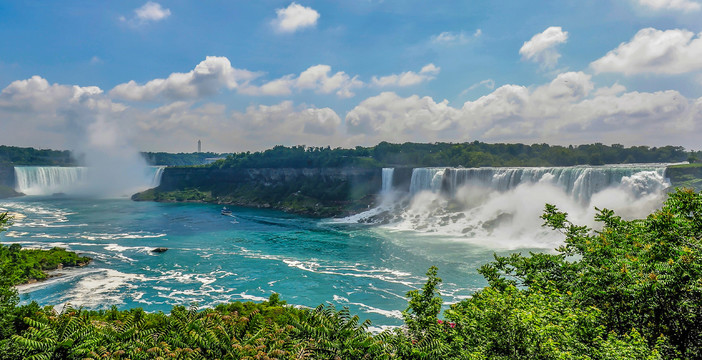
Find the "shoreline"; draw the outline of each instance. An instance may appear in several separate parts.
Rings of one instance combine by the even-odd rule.
[[[29,279],[25,282],[14,285],[19,291],[19,287],[32,285],[42,283],[54,278],[60,277],[66,275],[60,272],[63,271],[71,271],[75,269],[80,269],[85,267],[91,263],[92,259],[90,259],[84,263],[79,263],[75,265],[68,265],[64,266],[61,264],[57,268],[51,269],[41,270],[47,277],[43,279],[37,279],[35,278]]]
[[[292,199],[285,199],[274,203],[253,201],[239,198],[221,197],[213,197],[210,193],[202,192],[193,193],[190,189],[187,197],[181,197],[182,193],[178,191],[158,192],[154,188],[131,195],[131,201],[150,201],[164,203],[197,203],[240,207],[256,209],[268,209],[281,211],[286,213],[320,219],[327,218],[341,218],[357,214],[367,210],[377,205],[377,196],[369,196],[356,201],[348,201],[331,204],[324,204],[320,201],[299,195]]]

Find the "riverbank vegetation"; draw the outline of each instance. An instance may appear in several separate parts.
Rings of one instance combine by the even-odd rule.
[[[452,305],[442,315],[441,282],[436,268],[429,269],[424,288],[408,292],[408,305],[403,314],[405,326],[377,334],[368,332],[369,325],[347,311],[321,306],[315,309],[300,309],[288,306],[274,294],[264,303],[228,303],[210,309],[176,306],[168,313],[145,313],[142,309],[89,311],[74,308],[54,309],[36,304],[17,306],[17,295],[5,279],[6,266],[1,267],[0,309],[0,359],[155,359],[160,358],[199,359],[614,359],[702,359],[702,194],[687,190],[679,190],[670,194],[662,208],[644,219],[624,220],[608,209],[599,210],[596,219],[601,225],[600,231],[571,223],[565,213],[548,204],[542,217],[545,225],[564,234],[564,244],[551,254],[536,253],[499,256],[478,270],[490,284],[469,298]]]
[[[29,147],[17,147],[0,145],[0,165],[4,164],[11,165],[23,165],[27,166],[31,165],[52,166],[76,166],[76,161],[72,156],[71,152],[66,150],[62,151],[43,149],[37,149]]]

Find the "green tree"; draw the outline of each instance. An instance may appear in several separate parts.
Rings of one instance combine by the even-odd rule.
[[[513,286],[527,287],[529,290],[551,288],[565,295],[574,308],[594,308],[602,312],[601,321],[606,330],[622,335],[630,333],[635,329],[651,347],[658,346],[665,357],[700,358],[702,351],[702,230],[702,195],[689,190],[678,190],[671,194],[661,209],[644,219],[627,221],[606,209],[599,210],[596,220],[602,224],[602,229],[597,231],[570,223],[565,212],[560,212],[555,206],[547,205],[543,217],[546,225],[565,234],[565,243],[555,255],[531,254],[530,258],[518,254],[507,257],[496,257],[496,261],[479,269],[492,287],[503,290]]]

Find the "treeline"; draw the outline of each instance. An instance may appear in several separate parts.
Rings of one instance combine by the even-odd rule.
[[[402,166],[411,167],[456,166],[472,167],[489,166],[559,166],[691,161],[696,162],[702,160],[702,151],[686,151],[683,147],[675,146],[653,147],[643,146],[625,147],[616,143],[610,146],[599,143],[575,146],[553,146],[546,144],[491,144],[475,141],[468,143],[436,143],[432,144],[418,143],[393,144],[384,142],[372,147],[358,146],[352,149],[324,147],[307,147],[303,145],[288,147],[280,145],[268,150],[257,152],[242,152],[233,154],[144,152],[140,153],[150,165],[174,166],[196,166],[211,163],[215,166],[224,168],[341,167],[386,167]],[[0,164],[15,165],[74,166],[81,163],[81,159],[74,159],[70,151],[47,150],[4,146],[0,146]],[[219,161],[214,160],[227,156]]]
[[[500,257],[478,269],[490,285],[452,306],[441,315],[440,279],[434,266],[429,269],[423,289],[407,292],[408,306],[403,312],[404,326],[378,334],[368,332],[369,324],[343,310],[321,306],[316,309],[300,309],[287,306],[274,294],[264,303],[230,303],[203,310],[176,306],[168,313],[145,313],[142,309],[89,311],[68,307],[58,314],[50,307],[41,307],[35,303],[18,306],[18,297],[5,276],[5,262],[0,269],[0,359],[154,359],[163,358],[196,359],[580,359],[702,359],[702,195],[688,190],[679,190],[671,194],[661,209],[643,219],[625,221],[609,210],[600,210],[595,218],[602,226],[598,231],[571,223],[566,214],[548,204],[543,216],[544,224],[565,235],[564,245],[551,254],[534,253]]]
[[[221,154],[209,152],[191,153],[177,153],[155,152],[142,152],[141,154],[149,165],[162,166],[193,166],[206,164],[212,162],[216,159],[226,156],[226,154]]]
[[[76,161],[71,157],[71,152],[66,150],[62,151],[43,149],[37,149],[29,147],[16,147],[0,145],[0,165],[28,165],[51,166],[76,166]]]
[[[226,159],[215,162],[211,165],[223,168],[340,167],[401,167],[463,166],[468,167],[495,166],[561,166],[664,162],[679,162],[691,160],[702,159],[702,154],[688,151],[678,146],[651,147],[645,146],[625,147],[616,143],[610,146],[599,143],[575,146],[551,146],[547,144],[490,144],[476,141],[468,144],[438,143],[430,144],[414,143],[394,144],[383,142],[373,147],[357,147],[353,149],[297,146],[289,147],[279,146],[260,152],[248,152],[229,155]]]

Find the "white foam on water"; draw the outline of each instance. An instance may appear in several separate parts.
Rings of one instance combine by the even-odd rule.
[[[243,293],[237,294],[234,295],[238,295],[241,299],[253,301],[266,301],[269,299],[265,297],[264,297],[247,294],[245,292],[241,292]]]
[[[84,276],[80,276],[74,286],[61,297],[62,303],[68,303],[74,306],[82,306],[94,309],[114,305],[125,304],[127,299],[131,299],[135,291],[140,286],[134,283],[145,281],[144,275],[125,273],[111,269],[100,269]]]
[[[382,325],[380,326],[370,326],[366,329],[372,334],[377,335],[385,331],[391,331],[395,329],[401,327],[399,326]]]

